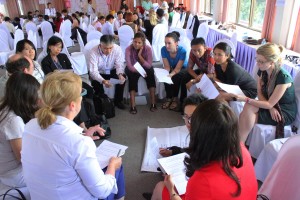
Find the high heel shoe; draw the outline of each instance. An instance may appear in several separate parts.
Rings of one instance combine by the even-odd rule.
[[[151,112],[155,112],[157,109],[157,108],[156,104],[151,104],[150,109]]]

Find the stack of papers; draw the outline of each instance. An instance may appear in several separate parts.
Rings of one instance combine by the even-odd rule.
[[[144,69],[140,64],[141,63],[137,62],[134,64],[134,68],[138,71],[141,76],[145,78],[146,74],[146,73]]]
[[[110,158],[113,157],[117,157],[119,153],[119,157],[125,154],[125,152],[128,147],[126,146],[111,142],[107,140],[105,140],[97,147],[96,151],[96,155],[101,168],[103,169],[104,168],[108,166]],[[120,154],[119,152],[120,150]]]
[[[217,90],[212,82],[207,76],[208,75],[204,74],[203,75],[199,83],[196,84],[196,87],[201,90],[201,93],[209,99],[215,99],[219,94],[218,90]]]
[[[172,179],[177,190],[179,195],[185,194],[188,180],[187,179],[185,173],[186,169],[184,163],[184,159],[187,155],[186,153],[183,153],[172,156],[158,159],[159,164],[161,169],[164,173],[172,176]]]
[[[162,82],[170,84],[173,84],[173,82],[171,78],[169,76],[169,72],[167,70],[159,68],[154,68],[155,75],[158,81],[158,82]]]
[[[245,95],[242,91],[238,85],[231,85],[218,82],[216,82],[220,88],[228,93],[239,95],[245,96]]]

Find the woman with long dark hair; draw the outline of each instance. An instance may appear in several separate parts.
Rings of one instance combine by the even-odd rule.
[[[22,187],[26,186],[23,176],[21,161],[22,138],[25,124],[31,119],[34,118],[34,114],[38,108],[38,92],[40,84],[33,76],[22,72],[14,72],[9,78],[6,84],[5,95],[1,100],[0,109],[0,158],[0,181],[1,183],[11,187]]]
[[[256,199],[257,185],[252,161],[249,153],[244,145],[240,141],[238,130],[238,119],[230,107],[218,100],[209,100],[200,104],[194,112],[191,118],[190,140],[189,147],[185,150],[188,155],[184,161],[186,168],[186,176],[189,177],[185,195],[180,197],[175,189],[174,184],[170,175],[165,176],[164,182],[166,187],[163,190],[162,199],[169,199],[173,200],[186,199],[211,199],[244,200],[251,200]]]

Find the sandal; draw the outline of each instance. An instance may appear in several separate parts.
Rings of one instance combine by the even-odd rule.
[[[135,106],[134,106],[130,108],[130,113],[133,114],[137,114],[137,110]]]
[[[156,104],[151,104],[150,109],[151,112],[153,112],[157,110],[157,108]]]
[[[169,109],[173,111],[177,111],[178,109],[178,104],[177,100],[173,100],[170,106],[169,105]]]
[[[170,99],[166,99],[166,100],[162,105],[162,107],[161,105],[162,109],[168,109],[170,106],[172,102],[172,100]]]

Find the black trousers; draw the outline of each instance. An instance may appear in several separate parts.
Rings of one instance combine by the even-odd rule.
[[[194,78],[192,77],[188,72],[184,74],[181,82],[181,88],[185,88],[185,90],[181,90],[181,94],[180,101],[183,102],[184,98],[188,97],[187,96],[186,84],[192,79]],[[202,74],[203,73],[200,69],[197,69],[193,71],[198,75]]]
[[[178,97],[179,91],[181,87],[181,91],[180,100],[182,102],[184,98],[183,94],[187,95],[186,86],[182,87],[182,79],[185,74],[188,73],[185,69],[182,69],[181,71],[173,76],[172,77],[173,84],[170,84],[164,83],[166,92],[166,98],[171,98]]]
[[[114,102],[118,103],[123,101],[123,95],[125,84],[125,83],[122,84],[117,84],[115,85],[115,89]],[[96,95],[103,94],[104,94],[104,91],[103,84],[98,82],[98,81],[93,80],[92,83],[92,85],[94,89]],[[110,74],[100,74],[105,80],[109,80],[110,78],[119,79],[117,74],[116,73],[116,69],[114,69],[110,71]],[[123,76],[126,78],[126,77],[124,74]]]
[[[131,72],[126,66],[125,71],[125,72],[128,78],[129,84],[129,92],[134,90],[134,91],[138,92],[138,82],[139,78],[141,75],[137,72]],[[154,70],[152,66],[150,69],[146,68],[143,69],[146,71],[147,76],[145,78],[147,86],[148,89],[152,87],[156,87],[154,72]]]

